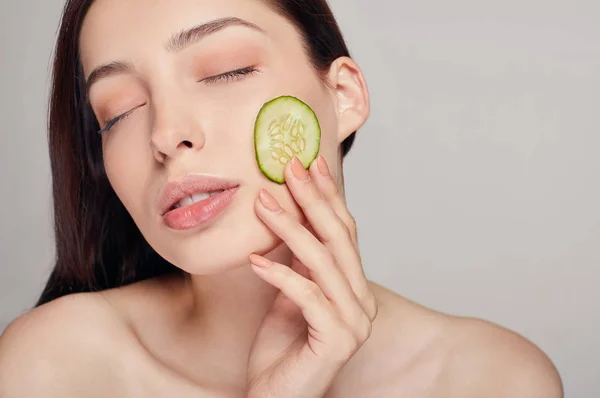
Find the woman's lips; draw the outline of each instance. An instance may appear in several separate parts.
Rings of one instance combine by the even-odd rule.
[[[224,191],[207,199],[193,204],[168,211],[163,217],[164,223],[170,228],[176,230],[188,230],[203,225],[215,219],[219,216],[223,214],[226,209],[231,203],[239,187],[235,187]]]

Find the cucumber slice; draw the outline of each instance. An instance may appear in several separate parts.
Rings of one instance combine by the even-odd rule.
[[[315,159],[319,151],[321,138],[321,128],[314,111],[306,104],[297,98],[290,96],[281,96],[264,104],[258,114],[256,119],[254,131],[254,140],[257,162],[260,169],[265,176],[272,181],[281,184],[285,183],[284,171],[285,165],[292,160],[293,156],[297,156],[306,169]]]

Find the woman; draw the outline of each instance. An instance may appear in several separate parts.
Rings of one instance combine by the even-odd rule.
[[[65,9],[56,51],[50,121],[50,147],[54,187],[57,263],[36,308],[11,324],[0,341],[0,397],[561,397],[560,380],[548,358],[524,338],[483,321],[453,317],[425,309],[364,278],[354,222],[344,202],[342,160],[369,113],[368,91],[359,67],[352,61],[325,0],[222,0],[216,1],[72,0]],[[284,186],[266,180],[255,163],[252,130],[257,112],[264,103],[282,94],[300,98],[313,108],[323,128],[320,154],[307,171],[296,159],[286,165]]]

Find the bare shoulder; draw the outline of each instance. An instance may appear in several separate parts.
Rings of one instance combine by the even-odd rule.
[[[123,374],[122,361],[116,361],[115,351],[127,356],[131,337],[124,323],[101,294],[89,293],[66,296],[34,309],[18,318],[9,325],[0,338],[0,397],[35,397],[39,396],[52,397],[88,396],[92,393],[102,396],[119,396],[115,392],[119,385],[119,377]]]
[[[438,396],[468,398],[474,397],[505,398],[563,398],[563,392],[560,378],[550,359],[537,347],[522,336],[489,322],[477,319],[452,316],[428,308],[411,301],[382,286],[371,283],[371,287],[379,302],[379,315],[374,323],[371,337],[365,345],[343,370],[340,378],[328,395],[329,398],[345,397],[360,391],[360,396],[366,398],[386,396],[434,397]]]
[[[530,341],[518,334],[500,326],[480,319],[468,318],[454,318],[448,325],[448,337],[444,342],[448,350],[447,363],[443,376],[446,386],[456,388],[456,396],[482,396],[502,398],[506,397],[517,398],[563,398],[562,382],[556,368],[546,354]]]

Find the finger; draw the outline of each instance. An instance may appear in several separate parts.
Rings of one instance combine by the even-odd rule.
[[[327,298],[334,302],[341,312],[344,318],[350,318],[355,317],[357,312],[362,309],[346,277],[335,264],[335,259],[330,251],[312,234],[291,215],[281,207],[274,197],[263,189],[256,204],[256,212],[259,217],[276,235],[280,237],[298,259],[311,273],[313,280],[320,287]]]
[[[316,185],[320,193],[331,206],[336,214],[343,222],[351,233],[352,238],[357,246],[357,229],[355,220],[348,209],[347,204],[345,199],[331,175],[330,169],[323,155],[319,155],[319,156],[309,169],[309,173]]]
[[[323,155],[320,155],[316,161],[310,166],[309,173],[316,186],[321,194],[330,205],[338,216],[346,225],[357,248],[357,252],[360,258],[357,240],[357,229],[355,220],[348,209],[345,199],[331,175],[330,169]],[[359,267],[345,268],[344,271],[362,305],[370,319],[374,320],[378,312],[378,306],[377,301],[368,283],[361,263]]]
[[[337,215],[333,209],[321,194],[307,171],[297,157],[294,157],[284,170],[285,178],[287,184],[293,196],[317,234],[324,243],[331,243],[342,240],[347,241],[352,246],[354,246],[350,238],[349,231],[345,224]]]
[[[274,286],[278,287],[283,295],[301,311],[304,318],[314,332],[321,333],[326,332],[335,334],[335,338],[340,345],[349,349],[341,349],[342,353],[347,351],[353,353],[370,337],[372,330],[372,322],[362,310],[351,319],[346,319],[335,311],[335,309],[327,299],[317,284],[293,271],[291,268],[258,255],[250,255],[250,260],[253,270],[264,280]],[[344,345],[344,340],[350,343]],[[342,331],[347,332],[342,335]]]
[[[297,158],[293,158],[291,165],[285,168],[285,179],[292,194],[305,215],[311,226],[324,244],[330,249],[343,272],[347,274],[349,282],[353,286],[360,287],[360,278],[350,279],[350,274],[357,274],[364,279],[360,257],[355,242],[349,229],[326,198],[319,191],[314,178],[311,178]]]
[[[356,250],[349,253],[341,247],[337,247],[331,248],[339,259],[338,263],[347,277],[353,290],[367,312],[372,319],[376,316],[375,299],[368,284],[360,258],[358,247],[355,221],[348,209],[344,198],[331,175],[330,170],[323,156],[321,154],[317,160],[313,163],[309,169],[309,174],[319,193],[335,214],[345,225],[350,234],[353,243]]]
[[[337,317],[333,308],[321,289],[316,283],[299,275],[288,267],[284,265],[254,254],[249,257],[252,264],[252,268],[256,274],[268,283],[281,290],[281,292],[300,308],[304,317],[310,326],[317,332],[325,332],[332,329],[333,323]]]

